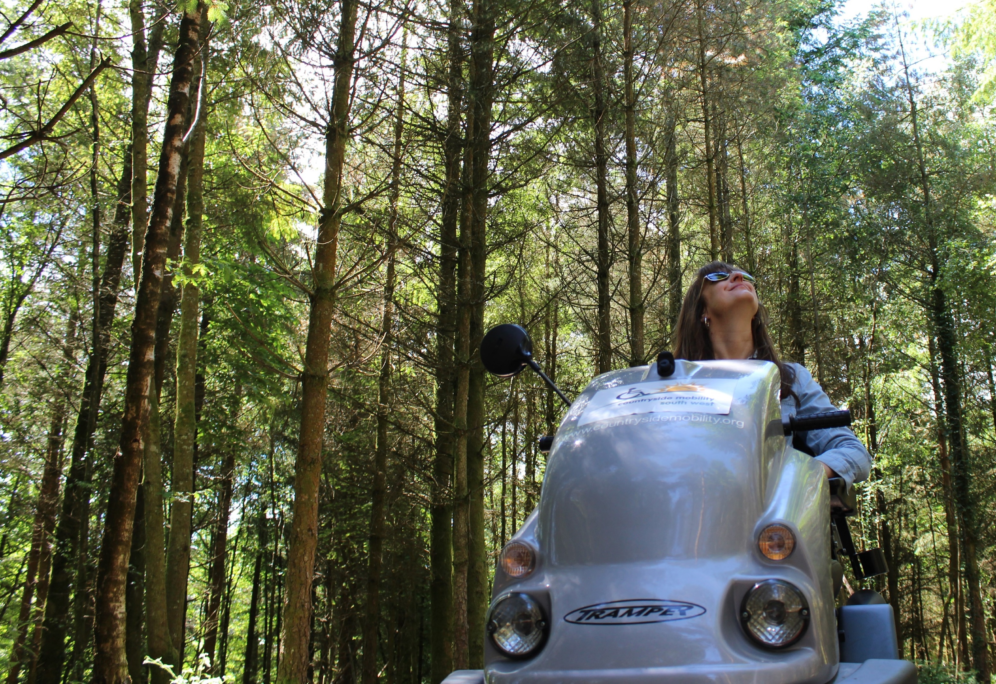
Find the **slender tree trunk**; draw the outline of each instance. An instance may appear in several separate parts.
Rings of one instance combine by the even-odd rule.
[[[597,365],[599,374],[609,372],[612,366],[610,273],[611,267],[610,223],[607,174],[608,156],[605,143],[606,136],[605,132],[607,109],[603,60],[601,46],[602,16],[601,0],[592,0],[591,8],[592,16],[592,65],[593,111],[597,223]]]
[[[318,529],[318,504],[328,379],[328,364],[339,231],[342,218],[343,169],[349,132],[349,105],[354,66],[354,38],[358,4],[356,0],[344,0],[340,4],[341,20],[335,65],[335,79],[326,144],[326,166],[321,217],[314,260],[313,281],[302,388],[300,439],[295,467],[294,490],[295,498],[286,572],[286,602],[284,612],[284,630],[278,676],[279,684],[296,684],[308,680],[309,656],[312,611],[311,598]]]
[[[146,628],[149,656],[171,666],[176,665],[176,649],[169,632],[166,592],[167,581],[165,553],[165,525],[160,441],[161,427],[157,394],[154,387],[150,387],[150,405],[149,416],[144,436],[144,471],[145,479],[143,489],[144,498],[146,585]],[[151,666],[151,684],[167,684],[170,679],[163,668]]]
[[[139,287],[126,385],[125,406],[119,452],[115,457],[97,578],[93,680],[98,684],[110,684],[129,681],[125,649],[125,589],[134,519],[136,495],[144,446],[142,429],[149,416],[149,390],[154,370],[155,324],[165,260],[167,232],[171,217],[182,148],[194,56],[203,6],[199,5],[191,11],[185,12],[180,27],[180,40],[175,56],[164,136],[152,213],[146,235],[141,282]]]
[[[157,70],[159,54],[163,41],[165,22],[161,9],[157,14],[147,45],[145,19],[141,0],[129,0],[129,11],[131,23],[133,44],[132,57],[132,166],[134,173],[131,179],[132,209],[132,260],[134,283],[137,291],[140,280],[140,274],[148,216],[148,204],[147,197],[148,175],[147,144],[149,131],[148,124],[148,112],[154,76]]]
[[[209,594],[204,622],[204,650],[211,665],[211,673],[215,676],[222,676],[220,664],[215,658],[222,606],[226,590],[226,578],[227,542],[235,475],[235,450],[229,446],[224,459],[220,480],[221,484],[212,541],[209,576]],[[242,384],[237,384],[235,390],[235,398],[229,414],[234,418],[238,416],[241,404],[242,392]],[[252,591],[257,592],[255,585]],[[247,654],[249,646],[247,641]]]
[[[493,9],[489,0],[474,0],[473,7],[474,24],[471,35],[470,85],[468,106],[474,108],[469,143],[474,149],[472,160],[472,196],[470,250],[471,279],[470,358],[467,416],[468,436],[467,452],[468,540],[467,606],[469,666],[476,669],[483,668],[485,615],[488,603],[488,575],[485,533],[485,505],[484,488],[485,466],[484,405],[485,371],[477,352],[484,334],[487,266],[487,223],[493,92],[494,24]]]
[[[221,481],[222,486],[213,536],[209,581],[210,585],[208,604],[205,621],[204,651],[212,665],[212,674],[219,676],[220,669],[216,666],[215,655],[221,606],[226,584],[227,533],[229,524],[233,491],[235,463],[235,455],[233,450],[229,449],[222,468]],[[255,585],[252,592],[257,593]]]
[[[470,559],[468,546],[470,530],[468,463],[468,445],[469,437],[468,408],[470,388],[472,293],[472,272],[471,255],[474,224],[471,219],[472,206],[472,171],[475,146],[468,143],[464,152],[464,193],[458,256],[458,285],[456,342],[455,359],[457,368],[454,413],[455,442],[454,459],[453,565],[454,659],[453,668],[466,670],[469,666],[468,577]],[[467,130],[473,131],[475,108],[468,107]]]
[[[145,624],[145,579],[146,565],[145,560],[146,530],[144,484],[140,484],[136,497],[136,509],[126,592],[126,617],[127,621],[126,652],[132,684],[143,684],[147,679],[144,663],[146,653]]]
[[[989,403],[992,416],[994,432],[994,437],[996,437],[996,378],[994,378],[992,354],[991,353],[991,347],[988,345],[984,345],[984,358],[986,365],[986,370],[990,399]]]
[[[175,675],[182,671],[185,634],[187,587],[189,571],[192,517],[194,490],[194,466],[197,424],[196,387],[200,289],[196,279],[199,262],[203,210],[203,188],[207,84],[203,76],[207,72],[208,46],[206,41],[208,22],[204,21],[200,28],[201,49],[194,67],[202,76],[191,89],[191,109],[199,114],[190,137],[188,168],[187,218],[182,269],[186,280],[182,290],[180,324],[177,346],[176,377],[176,402],[174,424],[174,444],[171,487],[170,529],[166,559],[166,603],[170,640],[177,653]],[[201,105],[194,104],[200,99]]]
[[[956,660],[967,668],[967,624],[960,591],[960,543],[951,476],[951,466],[948,454],[942,390],[940,379],[940,373],[936,360],[936,347],[933,335],[928,338],[930,361],[930,373],[933,392],[939,462],[941,476],[946,528],[949,544],[948,573],[949,591],[954,600],[954,612],[957,626],[955,637],[957,644],[954,655]]]
[[[642,236],[640,224],[637,184],[638,160],[637,156],[635,126],[635,112],[636,106],[633,69],[634,51],[632,41],[632,0],[627,0],[623,3],[624,13],[624,63],[626,174],[627,227],[628,231],[630,339],[630,366],[639,366],[645,363],[644,317],[645,311],[642,282]]]
[[[154,18],[153,27],[147,44],[145,18],[141,0],[129,0],[129,12],[132,30],[133,47],[132,56],[132,165],[134,172],[131,180],[132,206],[132,261],[134,284],[137,292],[139,284],[146,229],[148,224],[148,158],[147,154],[149,130],[148,123],[148,111],[161,48],[163,43],[165,26],[164,9],[160,8]]]
[[[148,225],[148,202],[147,198],[148,170],[147,145],[149,132],[148,125],[148,109],[164,33],[163,9],[158,10],[148,44],[142,0],[129,0],[129,7],[133,42],[132,59],[132,143],[128,160],[132,229],[132,269],[135,290],[138,290],[146,229]],[[136,509],[126,591],[126,617],[127,621],[126,652],[132,684],[142,684],[146,678],[146,671],[143,663],[145,655],[144,612],[145,539],[144,494],[140,483],[136,498]]]
[[[743,153],[740,133],[738,132],[736,140],[738,159],[738,174],[740,183],[742,212],[742,231],[744,239],[745,259],[744,264],[751,273],[757,272],[757,256],[755,252],[752,236],[752,227],[750,219],[750,210],[747,183],[747,171]]]
[[[791,222],[787,222],[786,233],[786,248],[788,259],[787,267],[789,284],[788,291],[785,301],[786,332],[788,339],[788,345],[785,351],[786,358],[794,362],[805,364],[805,326],[803,319],[799,278],[799,269],[798,246],[791,229]]]
[[[971,634],[972,664],[982,681],[989,681],[988,644],[978,558],[978,532],[974,498],[971,492],[971,478],[968,449],[963,440],[961,400],[961,382],[957,362],[954,323],[943,291],[938,282],[934,286],[932,299],[934,324],[937,331],[938,349],[941,361],[941,375],[944,395],[946,439],[949,449],[952,469],[953,493],[959,520],[959,527],[969,602],[969,630]]]
[[[265,547],[265,527],[261,516],[259,523],[259,548],[255,556],[253,575],[253,580],[249,611],[242,684],[255,684],[258,664],[258,646],[257,625],[259,606],[263,551]]]
[[[808,265],[810,292],[813,321],[813,347],[817,370],[817,379],[820,384],[824,382],[820,334],[820,320],[819,303],[815,286],[816,270],[812,254],[812,234],[807,204],[803,210],[803,219],[806,242],[806,260]],[[870,346],[874,347],[874,335]],[[897,609],[896,616],[900,615]],[[873,317],[875,312],[873,307]]]
[[[666,252],[667,264],[669,331],[672,337],[676,328],[682,300],[681,238],[680,233],[680,204],[678,190],[678,164],[676,144],[677,132],[676,120],[673,114],[669,114],[665,124],[666,145],[665,158],[666,194],[668,221],[668,228]]]
[[[368,545],[369,554],[363,642],[362,683],[375,684],[377,680],[377,658],[379,642],[380,595],[383,544],[385,532],[385,503],[387,492],[387,472],[389,444],[389,420],[392,401],[391,376],[391,354],[393,343],[393,318],[396,252],[398,244],[397,230],[403,144],[405,81],[403,46],[396,110],[391,179],[390,210],[388,221],[388,251],[383,298],[383,309],[381,329],[381,357],[378,384],[377,431],[373,468],[373,484],[371,494],[370,530]],[[391,650],[387,649],[387,659],[391,662]]]
[[[698,38],[698,66],[701,94],[701,102],[703,117],[703,129],[708,192],[707,203],[709,224],[710,246],[711,259],[716,260],[720,258],[721,244],[717,223],[716,180],[715,171],[714,144],[712,138],[712,118],[710,110],[710,104],[708,82],[708,67],[704,18],[704,9],[702,0],[698,0],[696,4],[696,11]]]
[[[431,511],[430,552],[431,578],[431,684],[438,684],[452,671],[454,630],[452,542],[452,482],[455,442],[454,424],[455,378],[453,371],[456,324],[456,295],[457,229],[460,205],[461,111],[463,95],[462,50],[460,43],[460,26],[463,4],[462,0],[451,0],[448,32],[449,70],[447,127],[444,143],[445,163],[445,185],[443,193],[440,238],[440,266],[437,296],[438,318],[437,328],[436,409],[435,421],[436,453],[433,468],[434,485]]]

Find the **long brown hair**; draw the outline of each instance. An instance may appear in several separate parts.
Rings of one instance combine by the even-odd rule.
[[[702,320],[705,304],[702,294],[706,275],[718,272],[734,273],[739,268],[721,261],[713,261],[699,269],[694,280],[686,292],[678,318],[674,339],[674,357],[691,361],[711,360],[715,358],[708,329]],[[752,358],[770,361],[778,367],[781,379],[780,396],[783,399],[790,396],[799,401],[792,387],[797,375],[792,367],[780,361],[776,348],[767,329],[768,317],[766,308],[759,301],[758,310],[751,322],[754,351]]]

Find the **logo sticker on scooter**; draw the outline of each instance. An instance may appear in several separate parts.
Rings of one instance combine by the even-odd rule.
[[[696,604],[679,601],[652,599],[633,599],[596,604],[577,609],[567,614],[563,619],[569,623],[587,625],[621,625],[648,624],[688,619],[700,616],[706,613],[706,609]]]
[[[579,426],[596,421],[636,415],[665,412],[678,412],[729,415],[733,397],[737,379],[710,379],[684,381],[650,382],[601,390],[594,395],[588,403],[578,421]]]

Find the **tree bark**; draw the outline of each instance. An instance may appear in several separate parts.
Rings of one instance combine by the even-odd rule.
[[[468,463],[468,448],[469,436],[468,408],[470,392],[471,337],[471,321],[473,304],[471,255],[474,224],[471,218],[473,207],[473,156],[477,149],[469,141],[464,150],[462,211],[458,255],[458,292],[457,296],[455,361],[457,370],[454,409],[455,446],[454,455],[453,567],[453,610],[454,614],[453,665],[454,669],[467,669],[469,665],[468,575],[470,559],[468,546],[470,530]],[[473,131],[476,108],[468,105],[467,130]]]
[[[368,564],[361,675],[362,684],[375,684],[377,680],[377,657],[379,648],[380,594],[383,545],[385,533],[385,504],[387,493],[387,473],[389,442],[389,420],[392,401],[391,378],[391,354],[393,343],[393,315],[396,272],[395,265],[398,236],[397,230],[403,144],[405,83],[405,50],[403,46],[397,96],[389,207],[387,255],[381,329],[381,355],[378,387],[377,425],[371,496],[370,529],[368,544]],[[388,649],[387,660],[392,660]]]
[[[666,252],[667,264],[669,333],[673,336],[677,323],[683,296],[682,285],[680,220],[680,203],[678,189],[678,162],[676,144],[676,120],[673,114],[669,114],[665,123],[666,149],[665,153],[666,195],[668,222],[668,228]]]
[[[632,0],[626,0],[623,4],[624,13],[623,36],[625,119],[626,173],[627,230],[628,236],[630,337],[630,366],[642,366],[645,362],[644,320],[645,306],[643,294],[642,255],[642,235],[640,225],[637,179],[638,162],[636,145],[635,118],[636,105],[633,68],[634,54],[632,38]]]
[[[471,281],[470,356],[467,415],[468,437],[467,451],[468,545],[467,605],[469,667],[476,669],[483,668],[484,650],[484,628],[489,589],[485,529],[485,415],[484,404],[485,370],[477,352],[484,334],[487,266],[487,224],[493,93],[494,23],[493,9],[490,0],[475,0],[473,4],[473,26],[471,34],[471,56],[468,106],[473,108],[469,145],[473,147],[471,175],[472,190],[470,252]]]
[[[708,195],[707,200],[710,242],[710,255],[712,260],[720,259],[721,243],[717,223],[716,180],[715,171],[714,144],[712,138],[712,119],[710,109],[708,81],[708,63],[706,55],[706,38],[704,20],[704,10],[702,0],[698,0],[696,4],[696,13],[698,37],[698,66],[701,94],[701,104],[703,116],[703,128]]]
[[[207,85],[203,76],[207,72],[208,46],[206,41],[208,24],[205,20],[200,27],[201,49],[194,68],[203,75],[191,89],[191,109],[199,114],[189,143],[188,166],[187,216],[182,267],[185,280],[182,289],[180,323],[177,345],[174,444],[171,485],[170,529],[166,559],[166,603],[170,640],[177,653],[175,675],[182,671],[183,660],[194,490],[194,466],[197,425],[196,386],[200,291],[197,283],[204,204],[203,196],[206,108],[203,104],[199,107],[194,103],[206,97]]]
[[[162,13],[157,14],[148,44],[145,37],[146,31],[142,0],[128,0],[133,40],[132,61],[132,167],[134,171],[131,181],[132,211],[132,262],[134,282],[137,291],[140,281],[140,275],[148,217],[148,205],[147,196],[148,174],[147,146],[149,130],[148,125],[148,112],[154,78],[158,65],[159,54],[163,40],[165,22]]]
[[[160,443],[161,427],[157,393],[151,385],[149,398],[150,404],[149,415],[144,434],[144,499],[146,586],[146,626],[148,656],[170,666],[176,665],[176,649],[169,632],[166,590],[167,584],[165,553],[165,521],[164,514],[162,464]],[[150,670],[152,684],[168,684],[170,678],[163,668],[153,665]]]
[[[591,8],[592,18],[592,68],[594,144],[596,181],[597,251],[596,279],[597,283],[597,363],[599,374],[610,372],[612,364],[610,272],[612,264],[610,238],[610,224],[607,171],[608,159],[605,143],[605,131],[607,108],[605,92],[605,80],[601,44],[602,16],[601,0],[592,0]]]
[[[167,116],[152,212],[146,237],[142,273],[137,299],[126,385],[125,405],[119,451],[115,458],[97,576],[93,680],[98,684],[111,684],[130,681],[125,652],[125,590],[140,469],[144,446],[142,430],[149,417],[149,389],[154,373],[155,324],[166,254],[167,232],[172,213],[186,121],[194,55],[198,47],[198,32],[203,4],[183,14],[171,81]]]
[[[434,421],[436,454],[433,464],[433,483],[430,539],[431,683],[438,684],[452,671],[454,630],[452,530],[452,484],[455,442],[454,423],[455,377],[453,370],[456,327],[456,298],[457,232],[460,204],[460,178],[462,142],[461,111],[463,97],[462,50],[460,43],[460,24],[463,6],[462,0],[450,0],[448,32],[448,95],[447,127],[444,141],[445,167],[445,183],[441,205],[439,280],[437,295],[438,320],[437,324],[436,409]]]
[[[209,576],[209,596],[205,622],[204,651],[212,665],[211,673],[215,676],[220,676],[220,671],[215,662],[215,655],[221,605],[226,583],[227,532],[229,524],[233,491],[235,463],[234,451],[229,449],[222,468],[221,479],[222,490],[220,494],[213,537]],[[252,592],[257,593],[255,585]]]
[[[260,521],[259,547],[255,557],[253,573],[253,580],[249,611],[242,684],[255,684],[258,661],[258,640],[256,623],[258,619],[260,591],[262,563],[263,550],[265,547],[263,522]]]
[[[277,677],[279,684],[294,684],[307,681],[312,607],[311,602],[318,520],[318,499],[321,471],[328,374],[328,364],[339,231],[342,218],[343,167],[349,132],[349,105],[354,66],[354,38],[358,4],[356,0],[344,0],[340,4],[341,20],[335,64],[335,77],[330,120],[326,140],[326,166],[321,217],[314,260],[313,283],[302,388],[300,439],[295,468],[294,488],[295,498],[286,574],[286,597],[282,651]]]
[[[960,537],[953,493],[950,460],[948,455],[942,391],[934,336],[930,335],[928,339],[931,383],[933,392],[939,463],[941,478],[946,528],[949,544],[948,572],[949,594],[954,599],[955,637],[956,642],[955,657],[965,669],[968,665],[967,626],[960,591]]]

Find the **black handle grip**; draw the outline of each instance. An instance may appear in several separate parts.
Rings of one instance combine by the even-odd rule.
[[[784,433],[787,435],[797,431],[809,431],[830,428],[851,426],[851,415],[849,410],[842,410],[801,417],[794,416],[783,422]]]

